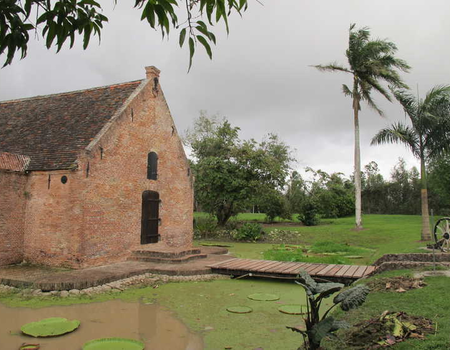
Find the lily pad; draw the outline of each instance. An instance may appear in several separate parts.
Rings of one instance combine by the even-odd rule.
[[[280,298],[279,296],[275,294],[265,293],[253,293],[255,294],[248,295],[248,298],[252,300],[259,301],[272,301],[279,300]]]
[[[248,313],[252,312],[253,310],[252,308],[245,306],[231,306],[233,307],[228,307],[227,310],[228,312],[241,314]]]
[[[57,336],[72,332],[78,328],[81,322],[77,320],[68,321],[66,318],[54,317],[52,318],[48,318],[35,322],[28,323],[21,327],[21,330],[24,334],[35,337],[50,337]]]
[[[304,305],[298,304],[290,304],[288,305],[284,305],[280,307],[279,308],[278,310],[282,313],[293,315],[300,315],[305,314]]]
[[[123,338],[101,338],[99,339],[91,340],[83,345],[83,350],[144,350],[144,343],[136,340]]]
[[[39,350],[40,348],[40,344],[27,344],[23,343],[20,347],[19,350]]]

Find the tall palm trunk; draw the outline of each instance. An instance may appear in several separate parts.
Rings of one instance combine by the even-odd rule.
[[[354,150],[354,173],[355,195],[355,219],[356,229],[362,229],[361,208],[361,172],[360,149],[359,124],[358,114],[359,110],[359,99],[357,90],[354,87],[353,96],[354,124],[355,149]]]
[[[431,241],[431,234],[429,222],[428,195],[427,188],[427,177],[424,157],[422,154],[420,159],[421,165],[421,204],[422,220],[422,224],[421,241]]]

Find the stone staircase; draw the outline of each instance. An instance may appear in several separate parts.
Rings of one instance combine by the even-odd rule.
[[[154,244],[133,250],[128,260],[133,261],[150,262],[162,264],[181,264],[189,262],[195,260],[207,258],[207,254],[202,253],[200,248],[183,249],[171,248],[163,246],[158,246],[158,244],[152,245]]]

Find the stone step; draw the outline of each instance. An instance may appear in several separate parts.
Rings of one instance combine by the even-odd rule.
[[[179,257],[168,257],[170,258],[164,257],[152,256],[137,254],[132,254],[127,260],[133,261],[150,262],[164,264],[181,264],[189,262],[195,260],[207,258],[207,254],[194,254],[186,255]]]
[[[163,258],[167,259],[180,258],[185,256],[201,254],[201,249],[192,248],[194,249],[176,250],[163,250],[137,249],[132,252],[132,255],[138,257],[146,257]]]

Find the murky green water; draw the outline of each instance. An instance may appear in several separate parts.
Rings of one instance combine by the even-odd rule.
[[[81,349],[83,344],[92,339],[108,337],[119,337],[135,339],[145,342],[145,350],[199,350],[203,349],[203,342],[201,337],[193,333],[169,311],[157,305],[134,302],[123,302],[119,300],[114,300],[107,302],[68,306],[57,306],[37,309],[21,308],[10,308],[0,304],[0,350],[17,350],[22,343],[39,343],[42,350],[76,350]],[[72,333],[58,337],[50,338],[33,338],[21,334],[20,329],[21,325],[49,317],[64,317],[70,319],[77,319],[81,321],[80,327]]]

